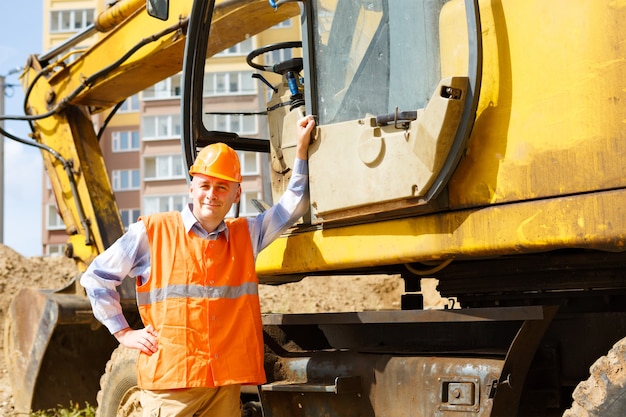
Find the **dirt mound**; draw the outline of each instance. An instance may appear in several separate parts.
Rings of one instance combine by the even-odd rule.
[[[55,289],[65,287],[78,273],[75,263],[71,260],[63,257],[38,257],[26,258],[5,245],[0,245],[0,336],[0,348],[2,353],[0,363],[1,367],[0,382],[0,415],[7,416],[12,415],[12,396],[4,354],[4,327],[6,314],[13,298],[21,288],[29,287]]]
[[[78,273],[77,267],[73,261],[64,257],[36,257],[26,258],[7,246],[0,245],[0,329],[4,328],[4,320],[12,299],[21,288],[30,287],[52,289],[62,288],[70,282]],[[0,348],[3,343],[0,339]]]
[[[330,276],[305,278],[301,281],[277,286],[261,285],[259,291],[262,313],[293,313],[336,312],[395,309],[400,309],[400,296],[403,292],[403,282],[397,277],[381,275],[362,277]]]
[[[28,287],[54,289],[64,287],[75,277],[78,271],[73,261],[64,257],[36,257],[26,258],[5,245],[0,245],[0,319],[0,330],[4,325],[4,318],[12,299],[21,288]]]

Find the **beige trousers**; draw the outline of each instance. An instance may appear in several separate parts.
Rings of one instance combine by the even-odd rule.
[[[240,385],[231,385],[214,388],[195,388],[168,390],[142,390],[140,397],[144,417],[241,417],[240,402]]]

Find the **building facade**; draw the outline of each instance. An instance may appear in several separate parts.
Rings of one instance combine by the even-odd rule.
[[[182,155],[181,140],[182,129],[180,112],[181,78],[180,73],[157,83],[136,95],[128,98],[110,120],[100,140],[100,144],[123,223],[127,227],[141,215],[180,209],[189,201],[186,166]],[[266,85],[251,77],[255,70],[246,65],[246,55],[257,47],[281,41],[300,39],[299,19],[294,18],[245,41],[211,58],[208,62],[204,83],[205,123],[210,130],[230,131],[246,137],[269,138],[267,125],[263,116],[243,116],[235,113],[264,111],[268,93]],[[90,26],[98,12],[109,6],[102,0],[44,0],[43,14],[44,50],[46,51]],[[239,152],[242,167],[243,183],[239,215],[246,216],[258,213],[251,201],[258,198],[271,203],[271,193],[267,171],[268,157],[254,153]],[[63,255],[67,238],[64,225],[58,213],[53,192],[44,172],[42,245],[43,255]],[[107,113],[94,115],[94,125],[100,126]],[[290,57],[270,55],[265,57],[266,62]],[[75,49],[85,48],[90,45],[77,45]],[[280,51],[282,55],[291,51]]]

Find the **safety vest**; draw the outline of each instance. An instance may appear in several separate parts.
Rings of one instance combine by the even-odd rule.
[[[144,389],[171,389],[191,387],[213,387],[234,384],[263,384],[266,379],[264,371],[264,348],[256,271],[247,221],[241,218],[226,221],[229,239],[222,234],[215,241],[198,237],[192,232],[186,233],[181,214],[175,211],[143,217],[150,245],[151,269],[150,277],[144,285],[137,282],[137,303],[144,325],[152,325],[158,333],[158,351],[150,355],[141,353],[137,362],[138,386]]]

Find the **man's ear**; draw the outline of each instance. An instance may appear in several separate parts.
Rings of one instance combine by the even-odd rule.
[[[234,200],[234,203],[239,203],[242,191],[241,184],[238,183],[237,186],[236,196]]]

